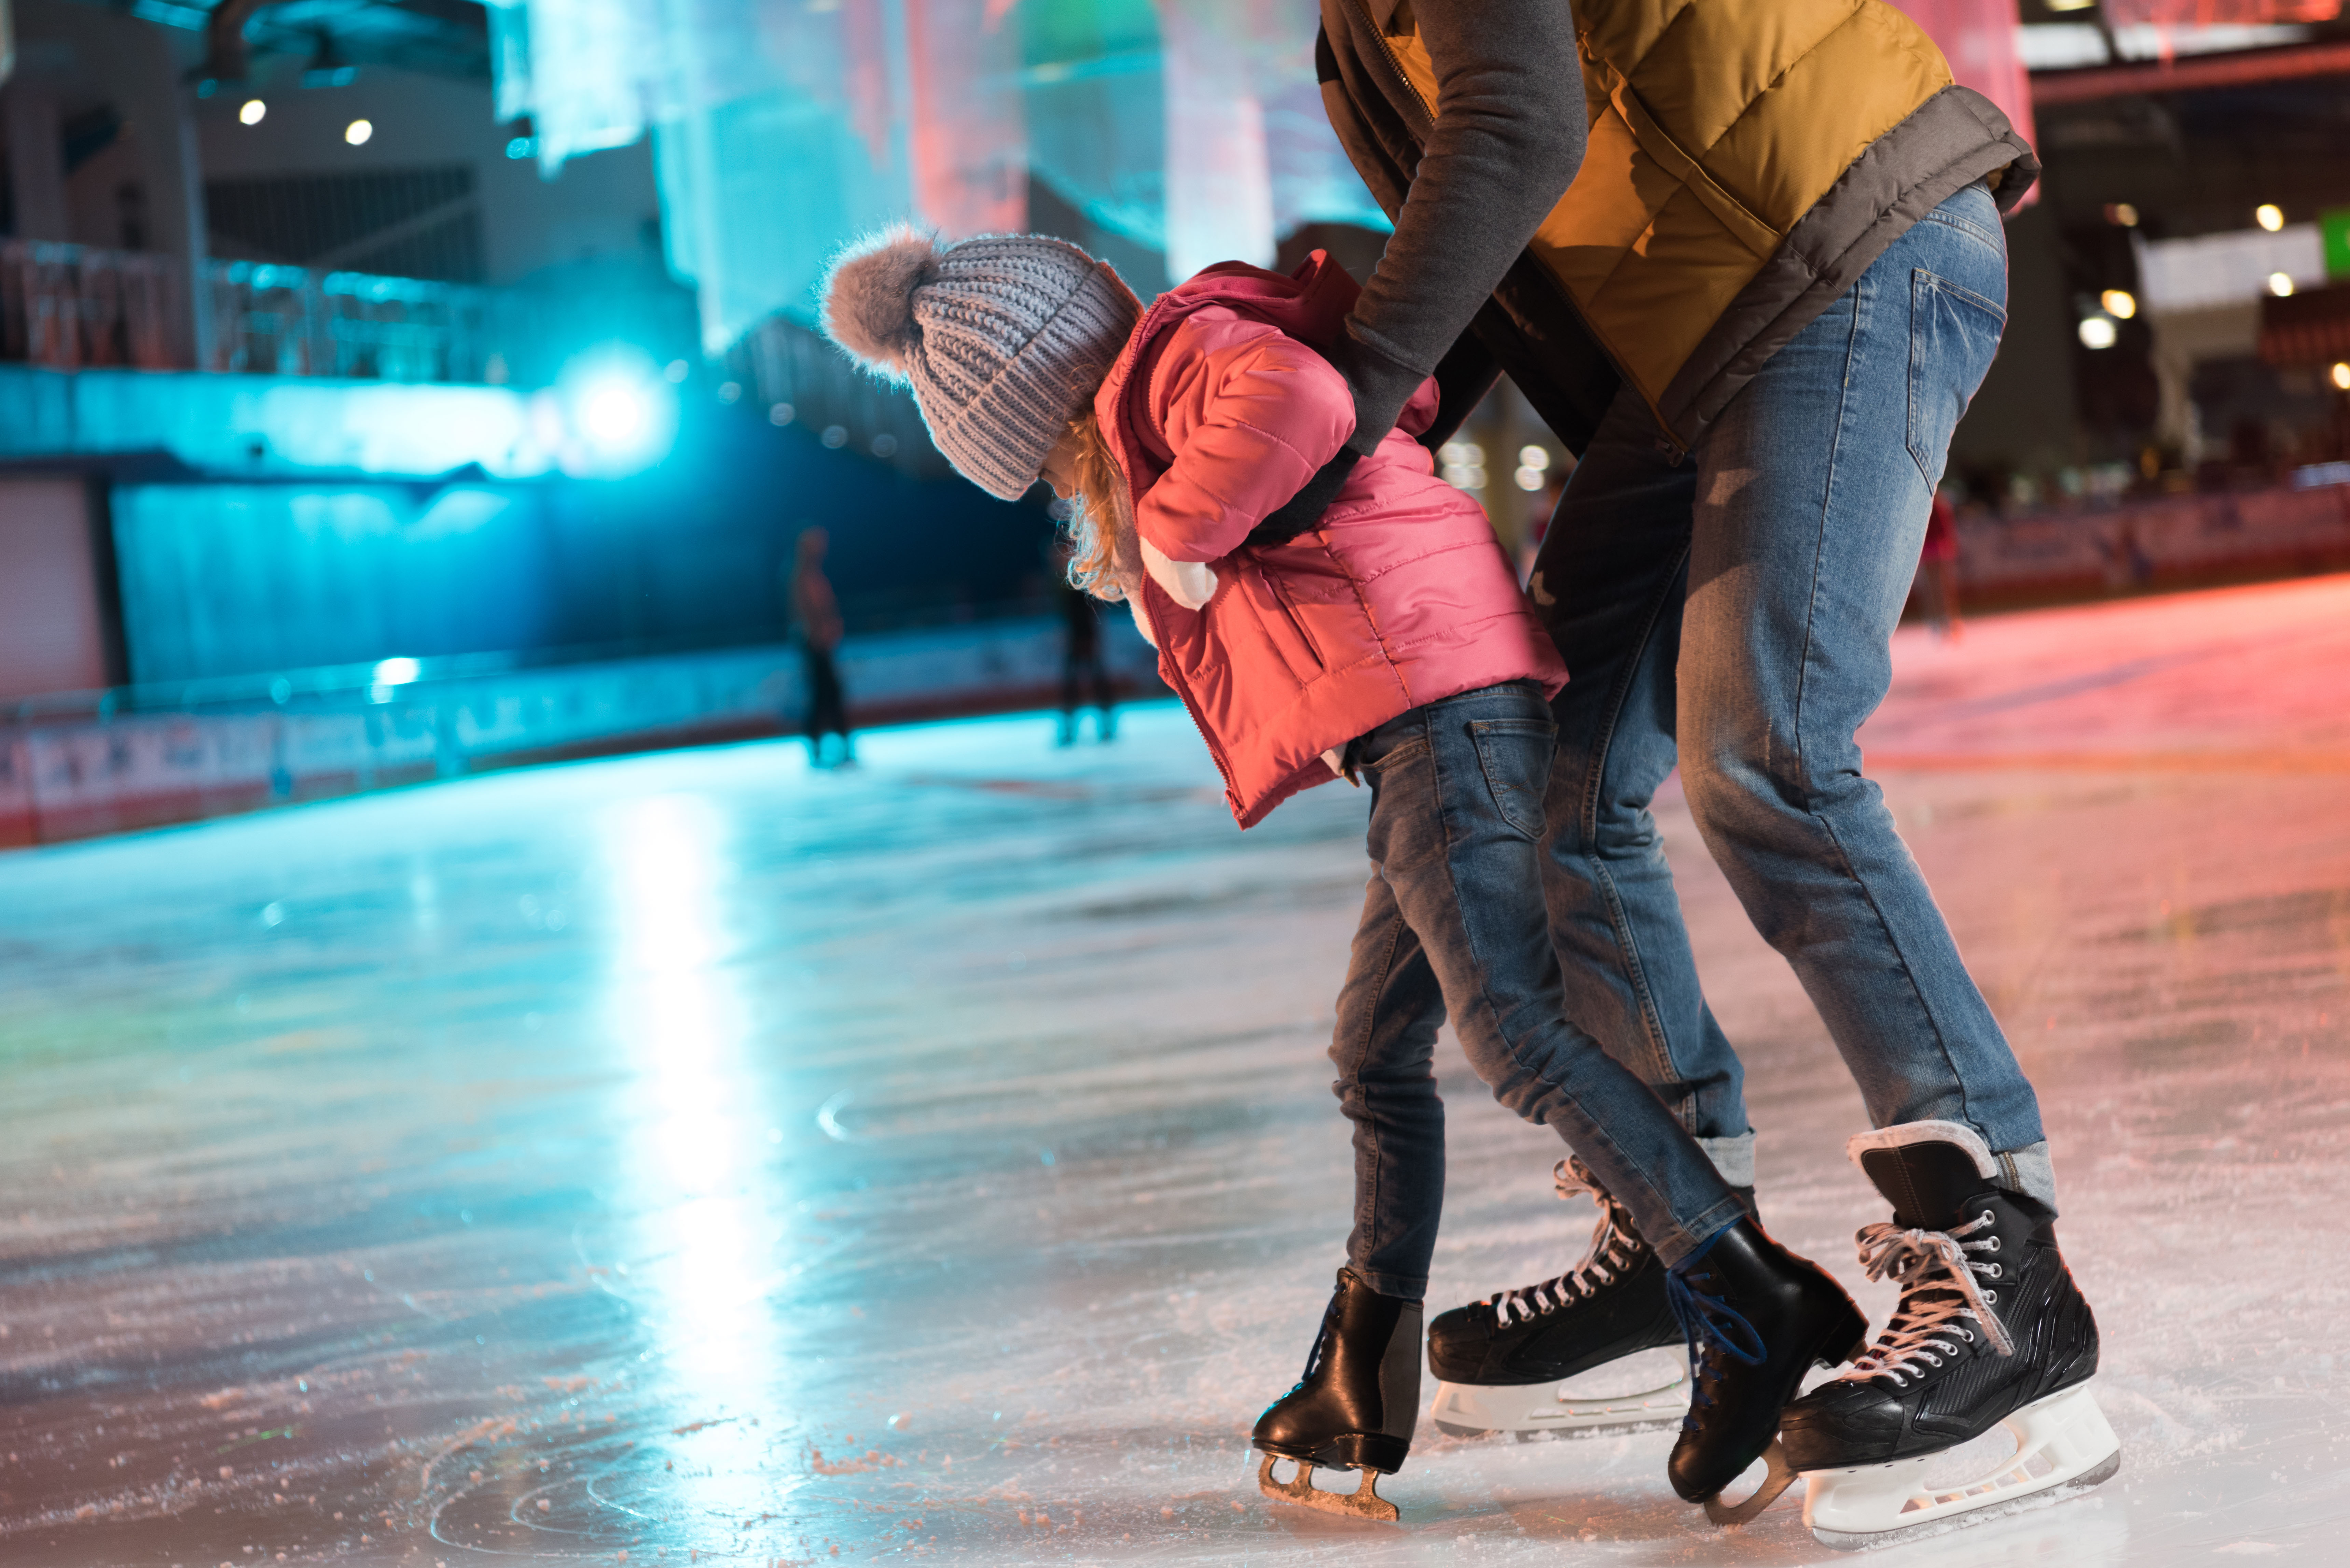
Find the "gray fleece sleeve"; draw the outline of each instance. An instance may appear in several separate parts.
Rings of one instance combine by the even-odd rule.
[[[1414,0],[1419,34],[1430,53],[1438,85],[1438,112],[1383,257],[1347,321],[1340,367],[1355,393],[1358,425],[1348,447],[1367,454],[1390,429],[1419,382],[1435,370],[1571,182],[1584,158],[1588,117],[1569,0]]]

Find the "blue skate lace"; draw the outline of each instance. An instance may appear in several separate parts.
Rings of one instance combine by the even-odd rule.
[[[1309,1352],[1308,1359],[1297,1383],[1288,1391],[1274,1400],[1263,1414],[1269,1414],[1274,1407],[1303,1388],[1311,1378],[1321,1362],[1325,1351],[1335,1332],[1336,1314],[1335,1308],[1326,1310],[1320,1328]]]
[[[1667,1272],[1668,1303],[1687,1343],[1690,1366],[1692,1409],[1713,1403],[1701,1375],[1700,1345],[1709,1340],[1725,1354],[1749,1366],[1760,1366],[1768,1347],[1752,1323],[1720,1297],[1704,1294],[1687,1283],[1679,1269]],[[1732,1338],[1732,1330],[1741,1331],[1754,1348],[1749,1352]],[[1694,1413],[1684,1420],[1684,1429],[1694,1429]]]

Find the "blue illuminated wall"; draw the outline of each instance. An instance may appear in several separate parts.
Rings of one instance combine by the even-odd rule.
[[[962,480],[927,483],[822,444],[811,431],[775,429],[743,410],[718,410],[687,420],[668,459],[631,480],[243,482],[205,476],[116,483],[110,500],[131,679],[141,683],[258,674],[380,659],[482,653],[612,654],[772,640],[785,634],[785,577],[800,529],[824,525],[834,539],[828,571],[854,618],[1014,600],[1039,589],[1051,524],[1038,506],[998,504]]]
[[[286,484],[123,484],[113,491],[112,510],[132,680],[142,683],[368,661],[397,653],[425,656],[538,646],[556,629],[551,514],[565,498],[556,487],[462,485],[438,489],[373,484],[313,489]]]

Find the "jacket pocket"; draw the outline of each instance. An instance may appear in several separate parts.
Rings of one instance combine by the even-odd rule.
[[[1530,841],[1539,841],[1545,828],[1544,799],[1555,753],[1556,725],[1547,719],[1499,719],[1471,721],[1480,763],[1495,809],[1506,824]]]
[[[1227,564],[1234,569],[1240,587],[1264,636],[1294,679],[1301,687],[1321,678],[1326,669],[1318,651],[1297,617],[1271,578],[1253,561],[1244,562],[1238,556],[1227,558]]]
[[[2001,304],[1923,267],[1913,270],[1908,423],[1908,447],[1929,491],[1940,484],[1954,429],[1981,383],[1997,351],[2007,317]]]

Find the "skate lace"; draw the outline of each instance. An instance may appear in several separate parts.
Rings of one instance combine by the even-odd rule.
[[[1971,1321],[1997,1355],[2012,1355],[2014,1343],[1995,1309],[1997,1292],[1981,1282],[2002,1278],[2002,1263],[1991,1258],[1970,1255],[1998,1252],[1999,1237],[1984,1234],[1995,1220],[1987,1210],[1967,1223],[1945,1232],[1878,1222],[1864,1227],[1856,1235],[1858,1256],[1871,1280],[1890,1278],[1900,1283],[1903,1294],[1885,1332],[1840,1377],[1852,1382],[1884,1376],[1898,1388],[1960,1353],[1961,1344],[1972,1344],[1978,1336],[1965,1324]]]
[[[1683,1420],[1684,1428],[1695,1428],[1694,1408],[1714,1403],[1704,1376],[1706,1356],[1703,1347],[1710,1343],[1716,1351],[1750,1366],[1761,1365],[1768,1347],[1752,1322],[1721,1297],[1705,1294],[1689,1284],[1676,1270],[1666,1273],[1668,1303],[1686,1341],[1691,1368],[1692,1414]]]
[[[1554,1168],[1555,1189],[1562,1200],[1588,1194],[1599,1207],[1599,1215],[1584,1258],[1566,1272],[1533,1285],[1507,1290],[1487,1299],[1500,1324],[1533,1320],[1588,1297],[1635,1266],[1644,1248],[1627,1209],[1601,1186],[1579,1159],[1570,1157],[1559,1161]]]
[[[1284,1400],[1302,1390],[1313,1377],[1322,1362],[1325,1353],[1336,1332],[1337,1323],[1336,1303],[1326,1312],[1299,1378],[1290,1390],[1267,1407],[1268,1414]]]

